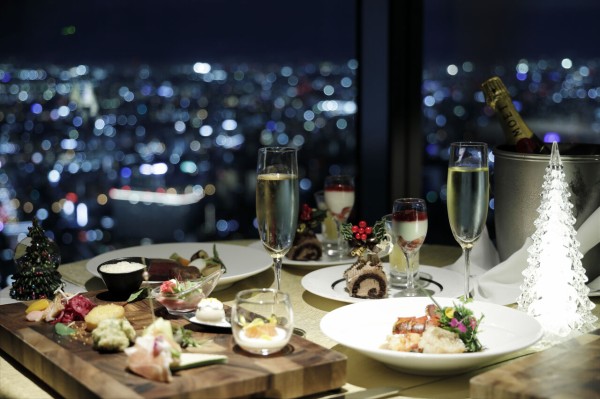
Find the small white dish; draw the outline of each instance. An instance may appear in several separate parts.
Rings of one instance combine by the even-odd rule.
[[[186,318],[187,320],[195,324],[211,327],[226,328],[231,328],[231,325],[227,319],[225,318],[221,320],[216,322],[212,322],[204,321],[197,319],[195,315],[192,314],[194,313],[189,313],[193,316],[187,317]]]
[[[481,352],[454,354],[433,354],[402,352],[382,348],[398,317],[424,316],[426,305],[433,303],[429,297],[409,298],[405,297],[366,301],[344,306],[328,313],[321,320],[320,327],[323,333],[336,342],[381,362],[393,369],[410,374],[425,375],[452,375],[480,367],[504,356],[526,348],[532,345],[542,337],[542,328],[538,321],[521,311],[496,304],[474,301],[465,305],[478,317],[484,316],[479,327],[478,337],[484,348]],[[459,300],[451,298],[435,298],[441,306],[450,306]]]

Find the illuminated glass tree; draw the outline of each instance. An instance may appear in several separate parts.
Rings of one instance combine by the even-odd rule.
[[[559,341],[577,331],[585,332],[591,329],[597,318],[590,312],[596,305],[588,299],[589,289],[586,285],[587,277],[581,262],[582,256],[574,227],[575,219],[572,214],[572,205],[569,199],[570,195],[556,141],[553,145],[549,164],[546,168],[541,196],[541,204],[537,210],[539,214],[535,222],[536,231],[532,236],[533,243],[529,248],[528,267],[523,271],[524,281],[517,301],[519,309],[536,318],[542,325],[545,331],[545,339],[550,342]]]
[[[60,274],[57,269],[60,263],[60,257],[57,245],[45,235],[44,231],[35,218],[31,227],[30,225],[28,236],[18,244],[15,253],[15,261],[17,268],[16,272],[13,277],[14,279],[10,292],[10,296],[14,299],[21,300],[30,300],[44,298],[53,298],[55,290],[63,285]]]

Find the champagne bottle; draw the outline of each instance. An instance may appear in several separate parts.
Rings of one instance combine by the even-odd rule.
[[[487,103],[496,113],[506,137],[507,143],[516,147],[517,152],[526,153],[550,154],[549,150],[539,138],[535,136],[523,120],[515,108],[507,89],[499,77],[492,77],[484,82],[481,86]]]

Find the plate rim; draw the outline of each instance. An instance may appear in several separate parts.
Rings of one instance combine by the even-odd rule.
[[[303,268],[314,269],[326,267],[330,266],[345,265],[349,265],[354,262],[354,258],[337,260],[327,261],[300,261],[292,260],[286,257],[283,257],[282,260],[283,265],[298,268]],[[265,250],[261,241],[257,240],[248,246],[258,250]]]
[[[341,279],[343,272],[342,267],[349,267],[350,264],[347,265],[336,265],[312,271],[301,278],[301,284],[304,289],[309,292],[320,297],[332,300],[343,302],[349,304],[364,302],[370,302],[377,300],[389,299],[391,298],[374,299],[358,298],[354,298],[348,295],[346,296],[342,296],[332,289],[330,290],[331,294],[327,295],[329,291],[327,293],[321,292],[316,292],[308,282],[315,278],[318,281],[323,281],[314,277],[321,274],[334,273],[334,271],[339,274],[339,279]],[[454,274],[452,275],[460,276],[462,282],[462,275],[455,271],[446,268],[426,265],[420,265],[420,269],[429,273],[436,271],[443,271],[443,273]],[[383,262],[383,267],[387,275],[389,272],[389,262]],[[331,280],[327,279],[327,284],[331,285],[333,283],[337,280]],[[460,296],[462,292],[457,292],[456,297]],[[433,295],[437,298],[436,294]]]
[[[272,261],[269,255],[246,245],[239,245],[222,242],[216,242],[182,242],[160,243],[145,245],[141,245],[123,248],[105,252],[90,259],[86,262],[86,270],[96,277],[101,278],[97,270],[97,266],[104,261],[113,257],[130,256],[135,255],[109,255],[124,251],[132,251],[141,250],[153,247],[183,246],[194,245],[211,246],[217,243],[217,247],[222,246],[251,251],[261,256],[265,256],[266,265],[258,266],[253,269],[241,274],[231,275],[228,276],[224,275],[219,279],[217,286],[229,285],[247,277],[253,276],[262,272],[268,269],[272,266]]]

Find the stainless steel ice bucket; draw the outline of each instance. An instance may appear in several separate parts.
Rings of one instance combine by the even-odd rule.
[[[496,242],[501,262],[523,246],[525,240],[535,232],[534,222],[538,216],[537,208],[540,204],[542,186],[546,167],[549,163],[549,155],[525,154],[508,151],[508,147],[499,146],[493,150],[494,160],[494,168],[492,184],[494,197]],[[600,152],[597,145],[581,145],[577,146],[559,145],[559,149],[571,195],[570,200],[573,205],[573,215],[577,221],[574,226],[576,230],[600,205]],[[586,253],[582,261],[587,273],[588,278],[592,279],[600,275],[600,244],[596,246]],[[562,155],[573,153],[578,155]]]

